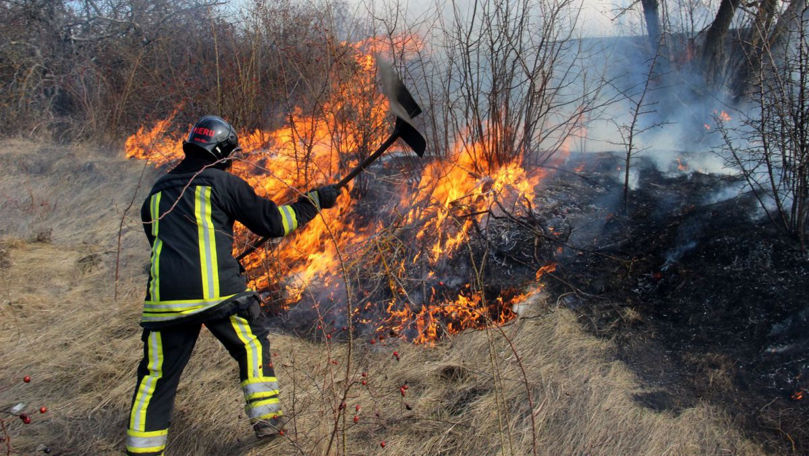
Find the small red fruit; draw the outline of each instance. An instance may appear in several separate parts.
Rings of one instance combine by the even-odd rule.
[[[361,408],[359,404],[358,403],[355,407],[355,409],[358,413],[360,409]]]
[[[362,380],[361,384],[364,386],[367,385],[367,381],[366,380]]]
[[[332,335],[331,337],[331,334],[327,334],[326,337],[327,339],[331,339]]]
[[[358,423],[359,419],[359,418],[356,414],[353,418],[353,422],[356,423]]]
[[[385,448],[386,444],[383,440],[381,443],[380,441],[380,446],[383,448]]]
[[[278,432],[280,436],[284,436],[285,435],[285,431],[282,429],[280,430],[278,431],[280,432]]]
[[[375,344],[375,339],[371,339],[370,342],[370,344]]]
[[[46,413],[48,411],[47,407],[43,406],[41,408],[40,406],[39,412],[42,414]]]
[[[363,377],[367,377],[368,373],[367,375],[367,372],[362,372],[361,375]]]
[[[31,422],[31,418],[26,414],[22,414],[18,416],[20,417],[20,419],[24,422],[22,423],[28,424]]]
[[[29,383],[31,381],[31,377],[29,376],[25,376],[23,379],[23,380],[25,383]]]

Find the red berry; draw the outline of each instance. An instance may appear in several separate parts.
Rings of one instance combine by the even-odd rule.
[[[280,432],[278,432],[280,436],[284,436],[285,435],[285,431],[282,429],[280,430],[278,431]]]
[[[393,354],[393,356],[397,357],[399,356],[398,351],[394,351]]]
[[[358,413],[360,409],[361,408],[359,404],[358,403],[355,407],[355,409]]]
[[[46,413],[48,411],[47,407],[43,406],[41,408],[40,406],[39,412],[42,414]]]
[[[331,334],[327,334],[326,337],[327,339],[331,339]]]
[[[383,440],[381,443],[380,441],[380,446],[383,448],[385,448],[386,444]]]
[[[366,380],[362,380],[362,382],[361,382],[363,386],[367,385],[367,381]]]
[[[26,414],[23,414],[19,415],[20,419],[24,422],[22,423],[28,424],[31,422],[31,418],[27,415]]]
[[[363,377],[367,377],[368,373],[367,375],[367,372],[362,372],[361,375]]]
[[[23,379],[23,380],[25,383],[29,383],[31,381],[31,377],[29,376],[25,376]]]
[[[359,418],[356,414],[353,418],[354,423],[358,423],[359,419]]]
[[[371,339],[370,342],[371,344],[375,344],[375,340],[373,339]]]

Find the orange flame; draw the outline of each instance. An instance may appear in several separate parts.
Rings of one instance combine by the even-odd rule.
[[[414,231],[412,254],[396,257],[385,239],[396,239],[394,229],[376,220],[369,221],[357,215],[357,201],[340,201],[336,208],[323,212],[303,229],[268,250],[260,249],[243,260],[252,288],[257,290],[282,289],[286,306],[298,303],[313,283],[324,289],[343,283],[340,273],[377,267],[386,274],[391,297],[379,303],[387,313],[381,322],[372,323],[359,313],[374,307],[369,300],[351,316],[359,323],[370,324],[377,333],[391,332],[418,343],[430,343],[444,334],[506,322],[515,317],[511,304],[525,297],[515,290],[504,290],[499,296],[487,297],[479,290],[472,290],[469,284],[453,291],[437,280],[433,266],[452,255],[469,240],[472,228],[485,228],[490,216],[519,210],[535,200],[535,189],[545,175],[543,170],[526,171],[518,158],[496,167],[480,164],[485,144],[471,144],[462,136],[444,160],[431,160],[422,171],[420,181],[414,190],[402,187],[397,223]],[[258,193],[280,203],[297,198],[300,192],[329,181],[357,162],[356,151],[368,151],[388,134],[387,102],[376,90],[374,61],[370,54],[383,51],[386,41],[373,39],[358,43],[343,43],[350,49],[358,70],[347,81],[336,78],[327,100],[313,112],[293,111],[284,127],[271,131],[240,132],[239,138],[246,157],[234,163],[232,172],[246,180]],[[176,112],[149,129],[142,127],[125,142],[127,157],[149,160],[157,164],[173,163],[182,158],[181,137],[169,130]],[[424,279],[434,284],[431,295],[419,297],[420,304],[412,302],[400,281],[416,263],[430,270]],[[247,236],[243,227],[237,226],[234,253],[241,251]],[[421,44],[417,38],[401,38],[393,46],[409,46],[416,50]],[[536,279],[554,270],[555,264],[537,270]],[[480,169],[492,170],[482,175]]]

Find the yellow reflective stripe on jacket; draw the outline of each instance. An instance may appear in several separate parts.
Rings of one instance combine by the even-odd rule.
[[[147,322],[164,321],[194,314],[208,309],[215,306],[220,303],[237,295],[233,294],[228,296],[218,297],[214,299],[187,300],[145,301],[142,317],[142,322]]]
[[[159,233],[159,219],[160,215],[159,210],[162,192],[159,192],[151,196],[150,205],[150,211],[152,223],[151,232],[155,239],[153,242],[151,255],[150,288],[149,292],[151,299],[156,301],[160,299],[159,283],[160,254],[162,250],[162,240],[158,237]]]
[[[288,234],[296,229],[298,225],[297,218],[294,209],[288,205],[278,206],[279,211],[281,215],[282,223],[284,230],[284,235]]]
[[[307,193],[307,197],[309,198],[311,203],[315,206],[315,208],[319,211],[321,210],[319,198],[319,195],[316,189]]]
[[[203,288],[203,297],[206,299],[211,299],[219,295],[219,284],[218,269],[215,234],[215,228],[212,220],[211,187],[207,186],[197,186],[195,190],[195,216],[198,229],[198,236],[202,284]]]
[[[147,432],[135,431],[131,429],[127,431],[126,446],[128,452],[133,453],[149,453],[162,452],[165,448],[167,440],[168,429]]]
[[[144,432],[146,423],[146,412],[155,390],[157,381],[162,378],[163,352],[161,333],[158,331],[150,331],[147,341],[147,355],[149,362],[147,368],[149,373],[142,378],[137,390],[130,417],[129,429],[133,431]]]

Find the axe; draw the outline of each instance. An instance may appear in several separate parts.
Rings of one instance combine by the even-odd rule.
[[[390,106],[389,110],[396,116],[393,130],[387,139],[370,155],[355,167],[335,185],[339,188],[343,188],[366,168],[377,159],[398,139],[402,139],[419,157],[423,156],[426,145],[426,140],[413,124],[413,118],[422,113],[421,109],[388,62],[377,59],[377,65],[381,78],[383,93],[389,101]],[[250,254],[267,241],[270,237],[262,237],[259,241],[243,251],[236,259],[239,263],[245,257]]]

